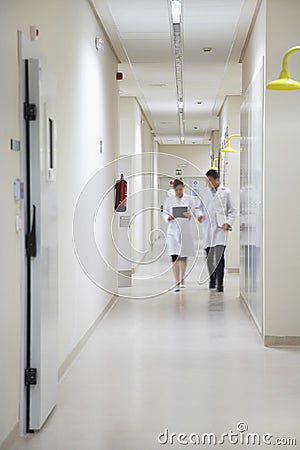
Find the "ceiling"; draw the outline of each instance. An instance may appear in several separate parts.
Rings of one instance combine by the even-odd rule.
[[[218,115],[226,95],[240,95],[242,87],[240,58],[255,12],[258,0],[182,0],[183,8],[183,46],[184,62],[183,69],[185,128],[185,144],[207,143],[210,138],[212,130],[218,129]],[[125,78],[120,84],[120,96],[136,96],[159,142],[163,144],[180,144],[180,135],[178,114],[176,84],[170,14],[170,0],[93,0],[94,5],[120,61],[120,70],[124,72]],[[205,47],[213,48],[209,54],[202,51]]]

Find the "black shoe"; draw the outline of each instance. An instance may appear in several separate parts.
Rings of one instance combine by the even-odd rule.
[[[224,292],[224,287],[225,286],[221,285],[217,287],[217,292]]]
[[[210,282],[209,285],[209,289],[215,289],[216,288],[216,284],[212,282]]]

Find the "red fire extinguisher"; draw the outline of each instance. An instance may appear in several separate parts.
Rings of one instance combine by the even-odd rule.
[[[124,174],[121,174],[120,180],[117,181],[115,185],[115,210],[118,212],[125,212],[127,208],[127,182],[124,178]]]

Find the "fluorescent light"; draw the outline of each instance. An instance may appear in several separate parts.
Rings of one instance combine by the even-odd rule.
[[[181,13],[182,11],[181,0],[172,0],[171,4],[172,6],[172,18],[173,24],[180,24],[181,22]]]
[[[183,101],[178,101],[178,107],[179,109],[183,109],[184,105]]]

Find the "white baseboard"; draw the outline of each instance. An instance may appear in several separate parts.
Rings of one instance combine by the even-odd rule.
[[[260,335],[262,336],[262,329],[259,323],[258,322],[256,317],[251,307],[248,302],[244,296],[242,292],[240,294],[240,299],[245,308],[249,314],[255,325]]]
[[[265,336],[264,338],[264,342],[265,346],[269,347],[276,346],[300,346],[300,336]]]
[[[240,268],[236,268],[232,267],[234,268],[227,268],[227,273],[230,274],[235,274],[233,273],[238,274],[240,273]]]
[[[262,336],[263,338],[263,342],[266,347],[287,346],[300,346],[300,336]],[[250,306],[247,301],[244,297],[242,293],[241,292],[240,297],[241,301],[249,313],[257,328],[260,334],[261,336],[262,334],[262,330]]]
[[[113,296],[112,298],[104,309],[93,324],[78,343],[59,368],[58,373],[59,382],[69,369],[74,361],[80,353],[86,344],[89,339],[96,329],[100,323],[115,305],[118,300],[118,296]]]
[[[0,446],[0,450],[10,450],[13,445],[15,442],[19,437],[19,423],[16,423],[16,424],[13,429],[9,434],[5,440],[4,440]]]

